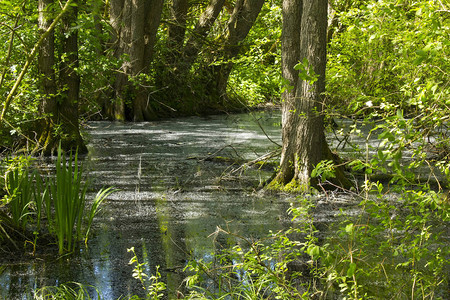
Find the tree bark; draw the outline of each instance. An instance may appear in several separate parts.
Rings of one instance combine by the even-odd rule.
[[[200,16],[198,21],[191,35],[187,41],[183,51],[183,61],[181,67],[181,73],[186,73],[191,67],[193,63],[197,57],[204,43],[205,38],[208,34],[211,27],[214,23],[223,7],[226,0],[211,0],[210,4],[206,8]]]
[[[60,79],[61,85],[61,99],[59,107],[59,124],[63,126],[62,149],[73,149],[78,148],[80,152],[85,152],[87,149],[80,134],[79,127],[79,118],[78,109],[80,85],[80,77],[77,72],[79,66],[78,53],[78,29],[72,28],[77,22],[78,13],[77,0],[62,20],[63,31],[62,35],[63,51],[66,55],[65,59],[61,61]]]
[[[326,141],[324,132],[323,113],[325,82],[327,32],[327,0],[308,1],[292,0],[283,0],[283,33],[282,37],[283,47],[282,63],[283,67],[283,75],[293,87],[292,91],[287,91],[283,94],[284,100],[282,115],[282,131],[283,145],[279,171],[276,178],[272,181],[272,185],[287,185],[297,190],[308,191],[311,185],[317,185],[317,179],[311,179],[311,172],[318,163],[323,160],[335,160]],[[295,63],[307,59],[311,72],[317,76],[317,81],[303,80],[298,77],[298,72],[294,70]],[[343,176],[341,168],[336,168],[336,184],[347,186],[351,183]],[[299,37],[298,30],[299,23],[301,28]],[[295,55],[299,55],[296,62]]]
[[[183,46],[184,39],[186,30],[186,25],[187,15],[189,8],[189,4],[188,0],[173,0],[172,5],[170,11],[171,15],[170,22],[168,28],[168,48],[170,52],[170,56],[168,58],[168,63],[173,65],[178,61],[181,54],[181,50]]]
[[[222,100],[226,100],[226,90],[228,79],[233,67],[231,59],[237,56],[241,48],[241,44],[245,39],[256,20],[264,3],[264,0],[237,0],[234,9],[227,26],[228,28],[228,32],[222,52],[225,63],[219,66],[213,66],[211,73],[215,78],[215,86],[211,88],[214,89],[218,95]]]
[[[57,123],[57,109],[55,97],[57,93],[55,70],[55,55],[54,32],[53,30],[42,42],[39,48],[38,59],[38,68],[40,75],[41,86],[43,97],[40,106],[40,111],[42,118],[40,129],[40,138],[38,144],[43,145],[50,144],[52,137],[54,125]],[[38,4],[39,18],[38,17],[39,32],[41,35],[48,30],[49,27],[53,20],[51,18],[52,12],[50,9],[53,0],[39,0]]]
[[[154,50],[157,40],[157,33],[160,22],[163,9],[164,0],[151,0],[146,2],[146,9],[145,7],[147,13],[145,17],[146,21],[144,31],[145,48],[144,57],[144,70],[147,74],[149,71],[150,64],[153,59]]]
[[[55,71],[55,58],[54,35],[53,31],[44,39],[39,49],[39,57],[38,61],[39,71],[42,77],[42,86],[44,97],[41,107],[41,112],[44,118],[41,134],[37,150],[41,151],[45,154],[49,154],[55,150],[60,141],[63,149],[79,149],[80,152],[85,152],[86,148],[79,131],[78,109],[80,80],[79,76],[76,71],[78,67],[78,32],[73,27],[77,20],[78,10],[76,1],[73,1],[74,5],[69,8],[66,15],[62,17],[61,21],[62,25],[62,32],[61,36],[62,44],[62,53],[65,54],[65,59],[60,61],[59,80],[59,84],[57,83]],[[54,4],[52,0],[40,0],[38,4],[39,8],[39,26],[41,31],[48,31],[51,13],[48,9]]]
[[[128,77],[131,69],[130,60],[125,56],[130,54],[131,36],[132,5],[132,0],[113,0],[111,3],[111,16],[112,18],[114,13],[114,23],[113,28],[116,27],[115,31],[118,33],[116,57],[118,59],[124,59],[121,66],[117,73],[114,87],[115,93],[113,107],[113,116],[115,120],[123,121],[126,119],[125,110],[125,102],[127,99]],[[120,7],[121,3],[123,7]],[[119,20],[115,19],[119,17]]]
[[[112,0],[110,10],[110,19],[113,30],[118,36],[112,40],[117,43],[116,57],[123,59],[122,65],[116,76],[115,87],[115,96],[113,112],[113,118],[116,120],[129,120],[138,121],[151,120],[156,117],[149,104],[146,88],[139,84],[138,76],[141,74],[147,74],[151,62],[156,41],[156,36],[162,12],[163,4],[163,0]],[[132,104],[129,106],[125,105],[126,101]]]
[[[327,27],[327,20],[328,0],[319,0],[315,1],[303,1],[303,11],[300,48],[301,50],[301,60],[306,58],[310,67],[319,78],[315,83],[311,83],[305,80],[301,80],[297,83],[296,90],[296,97],[300,98],[297,104],[296,110],[299,117],[299,125],[297,131],[297,144],[296,150],[297,158],[294,162],[295,170],[295,177],[301,186],[305,186],[309,183],[312,170],[320,161],[327,158],[326,153],[327,145],[324,133],[323,114],[322,115],[324,100],[323,94],[325,90],[326,49]]]
[[[144,54],[145,50],[144,37],[145,12],[144,8],[145,0],[132,0],[131,19],[131,30],[130,59],[130,71],[126,73],[133,77],[137,76],[144,70]],[[145,105],[145,97],[143,94],[144,91],[135,83],[129,83],[129,89],[132,95],[133,115],[133,121],[144,121]]]
[[[282,106],[282,138],[283,144],[281,156],[280,169],[283,171],[278,173],[278,179],[280,182],[287,183],[294,177],[295,170],[292,166],[295,155],[295,151],[296,133],[293,129],[299,121],[298,114],[294,113],[296,105],[296,88],[298,80],[298,71],[294,69],[300,58],[301,26],[303,4],[303,0],[291,0],[289,1],[283,1],[282,6],[283,19],[281,40],[282,46],[282,75],[285,81]]]

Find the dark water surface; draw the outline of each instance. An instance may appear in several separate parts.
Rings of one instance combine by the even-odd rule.
[[[276,149],[276,145],[267,138],[266,133],[273,141],[280,142],[280,117],[278,112],[259,113],[202,118],[196,117],[144,123],[125,123],[93,122],[88,124],[89,153],[83,162],[93,183],[93,193],[102,187],[112,186],[121,189],[110,197],[101,214],[95,221],[93,232],[87,248],[81,248],[80,253],[69,257],[37,259],[6,266],[0,274],[0,299],[26,299],[35,288],[73,281],[97,287],[104,299],[115,299],[119,297],[142,292],[139,282],[131,276],[132,267],[128,265],[131,255],[126,249],[134,246],[142,262],[148,262],[148,272],[152,273],[157,265],[161,267],[163,279],[168,285],[169,294],[175,294],[183,280],[182,269],[191,255],[208,260],[214,250],[214,244],[210,235],[220,226],[250,237],[263,237],[270,231],[285,227],[289,221],[286,211],[291,197],[262,195],[253,188],[270,177],[271,170],[250,169],[243,173],[239,172],[230,173],[230,163],[222,161],[216,157],[231,157],[238,160],[252,159]],[[215,242],[226,245],[229,241],[224,239]]]
[[[87,129],[89,154],[82,161],[92,182],[90,200],[101,187],[113,186],[121,190],[110,196],[101,213],[95,220],[88,246],[71,256],[59,257],[53,252],[35,259],[26,259],[0,266],[0,299],[30,299],[34,289],[72,281],[97,287],[103,299],[117,299],[122,296],[144,293],[139,281],[130,276],[134,268],[128,264],[132,255],[126,250],[131,247],[135,248],[141,262],[147,262],[146,273],[151,274],[159,266],[171,300],[182,287],[185,274],[181,271],[190,258],[211,260],[215,247],[232,245],[235,241],[223,235],[214,236],[217,225],[249,238],[265,237],[269,232],[288,227],[291,223],[286,211],[295,197],[282,194],[273,195],[259,191],[255,188],[267,180],[274,172],[269,168],[251,168],[234,170],[239,164],[232,165],[232,158],[241,163],[246,160],[251,160],[275,150],[281,139],[280,113],[276,110],[249,114],[212,116],[207,118],[194,117],[156,122],[132,123],[90,122]],[[335,220],[342,209],[348,215],[356,215],[362,210],[356,206],[357,200],[348,195],[330,193],[318,198],[314,218],[321,235],[335,233],[327,231],[326,225]],[[352,157],[364,156],[366,148],[368,157],[375,152],[380,142],[373,133],[370,140],[356,136],[352,137],[352,147],[344,143],[342,138],[329,133],[330,140],[343,156]],[[370,127],[360,129],[367,133]],[[49,166],[46,161],[44,168]]]

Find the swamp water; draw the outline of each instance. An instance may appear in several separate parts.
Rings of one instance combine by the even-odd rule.
[[[172,297],[182,288],[184,275],[182,271],[188,260],[194,258],[210,261],[215,248],[219,245],[225,247],[235,242],[223,235],[213,236],[218,226],[250,238],[265,237],[269,232],[288,227],[291,223],[287,210],[295,197],[281,194],[273,195],[259,192],[255,188],[270,177],[273,171],[268,168],[250,168],[233,172],[239,165],[231,166],[230,157],[240,162],[257,158],[274,150],[281,141],[280,113],[276,111],[247,114],[213,116],[206,118],[193,117],[155,122],[131,123],[92,122],[88,124],[89,153],[83,160],[83,165],[92,181],[91,198],[100,188],[112,186],[120,190],[109,197],[99,216],[95,219],[88,247],[81,247],[80,252],[67,257],[54,255],[0,266],[0,299],[29,299],[33,289],[72,281],[96,287],[104,299],[117,299],[122,296],[144,293],[140,282],[131,276],[133,267],[128,264],[132,254],[126,250],[134,246],[140,262],[147,262],[146,274],[152,274],[159,265],[163,281],[167,283],[168,293]],[[342,208],[348,214],[359,213],[355,200],[347,196],[330,194],[319,201],[314,217],[318,227],[334,220]],[[365,140],[360,140],[361,147],[365,147]],[[374,146],[380,141],[371,140]]]
[[[140,282],[131,276],[133,267],[127,264],[132,255],[126,249],[134,246],[141,262],[148,262],[147,273],[152,273],[158,265],[168,288],[168,293],[173,295],[182,283],[181,271],[190,257],[210,259],[214,244],[210,235],[220,226],[249,237],[263,237],[271,230],[282,229],[290,221],[286,213],[290,197],[270,196],[259,194],[253,188],[270,177],[271,170],[254,168],[242,173],[238,171],[231,174],[230,162],[217,157],[233,158],[239,160],[254,159],[277,148],[265,135],[280,143],[280,113],[275,111],[262,113],[214,116],[203,118],[196,117],[144,123],[126,123],[92,122],[88,124],[89,153],[83,160],[84,167],[92,182],[92,195],[102,187],[114,186],[120,190],[109,197],[100,214],[94,221],[91,237],[87,248],[82,247],[79,254],[61,258],[55,257],[22,262],[4,266],[0,271],[0,299],[26,299],[34,288],[72,281],[97,287],[104,299],[116,299],[122,296],[142,293]],[[217,241],[226,246],[227,240]]]

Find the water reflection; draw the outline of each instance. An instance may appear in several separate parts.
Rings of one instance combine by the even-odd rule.
[[[275,141],[280,142],[279,114],[267,112],[254,115],[217,116],[206,118],[190,118],[134,124],[130,123],[93,122],[89,124],[89,154],[84,163],[88,169],[94,187],[92,193],[104,186],[115,186],[121,190],[112,195],[92,229],[93,235],[86,248],[82,248],[79,254],[64,258],[52,257],[8,265],[0,276],[0,299],[26,299],[35,288],[74,281],[97,287],[105,300],[133,294],[142,294],[143,290],[139,282],[131,276],[133,267],[128,264],[131,256],[127,249],[134,246],[141,262],[148,262],[148,272],[153,273],[158,265],[171,295],[182,289],[182,269],[191,255],[209,260],[214,250],[213,241],[208,237],[219,225],[247,236],[259,237],[266,235],[269,229],[278,229],[285,225],[289,199],[272,199],[260,196],[250,188],[270,176],[270,172],[262,170],[250,170],[236,180],[220,180],[228,165],[204,159],[213,156],[233,157],[246,159],[265,154],[276,147],[265,135],[259,126]]]

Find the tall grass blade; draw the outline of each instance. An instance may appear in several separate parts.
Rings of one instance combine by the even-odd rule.
[[[99,291],[91,286],[86,286],[80,283],[72,282],[62,284],[59,286],[47,286],[39,289],[35,292],[34,299],[37,300],[83,300],[98,299],[102,299]],[[89,294],[88,288],[94,289],[97,297],[91,298]]]
[[[87,225],[85,237],[85,244],[87,244],[87,242],[90,231],[91,226],[94,218],[101,210],[100,206],[109,195],[118,190],[112,187],[108,187],[110,188],[104,188],[99,191],[98,192],[95,197],[88,215]]]

